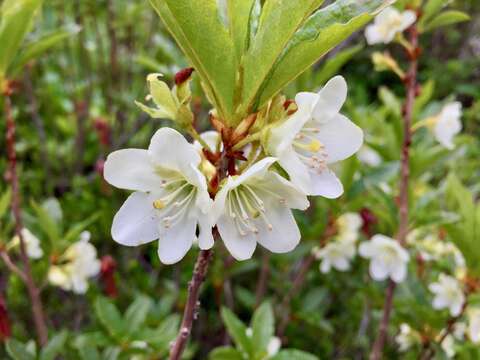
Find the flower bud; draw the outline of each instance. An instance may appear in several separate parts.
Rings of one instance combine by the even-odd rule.
[[[114,275],[115,275],[116,266],[116,262],[110,255],[106,255],[101,258],[100,277],[103,284],[103,288],[106,295],[111,298],[115,298],[118,296],[118,292]]]
[[[0,294],[0,341],[4,341],[7,339],[11,337],[11,327],[9,318],[5,302],[2,296]]]
[[[372,53],[372,61],[374,65],[375,70],[380,72],[381,71],[391,71],[398,75],[401,79],[405,79],[405,74],[398,64],[395,59],[392,58],[388,52],[383,53],[377,52]]]

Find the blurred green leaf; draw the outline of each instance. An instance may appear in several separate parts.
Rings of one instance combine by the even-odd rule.
[[[252,353],[252,343],[251,339],[247,336],[246,331],[247,329],[243,322],[237,318],[235,314],[227,308],[223,307],[221,311],[221,315],[228,332],[240,350],[245,353],[251,355]]]
[[[339,70],[357,54],[363,49],[363,45],[357,45],[340,51],[332,57],[328,59],[318,72],[315,75],[315,79],[314,83],[318,85],[323,85],[331,78],[338,73]]]
[[[65,235],[63,240],[67,243],[74,242],[72,241],[77,241],[81,233],[89,226],[93,223],[100,217],[100,213],[98,212],[99,213],[95,213],[88,217],[84,220],[73,225],[68,231]]]
[[[252,343],[255,354],[259,354],[266,353],[268,345],[270,341],[274,334],[274,317],[272,308],[270,302],[264,302],[255,312],[252,319]]]
[[[235,74],[234,45],[226,27],[221,23],[216,0],[206,0],[202,1],[192,0],[179,1],[175,0],[149,0],[178,44],[190,61],[202,80],[205,91],[223,118],[228,120],[233,112],[233,92],[235,81]]]
[[[445,0],[428,0],[424,6],[423,11],[423,15],[421,19],[421,24],[427,21],[437,14],[447,3]]]
[[[30,61],[37,58],[40,55],[72,36],[76,35],[80,30],[80,28],[76,26],[72,26],[67,28],[55,31],[44,35],[38,39],[32,41],[24,46],[19,54],[15,59],[10,70],[10,76],[14,77],[18,75],[26,64]]]
[[[437,28],[453,24],[470,20],[470,16],[463,12],[455,10],[449,10],[442,13],[435,17],[429,22],[425,26],[424,31],[426,32],[431,31]]]
[[[62,331],[51,338],[44,348],[41,349],[40,356],[40,360],[54,360],[64,349],[68,334],[66,331]]]
[[[7,353],[11,356],[13,360],[34,360],[35,358],[34,354],[32,354],[27,350],[26,345],[14,339],[11,339],[6,341],[6,349]]]
[[[267,75],[255,73],[255,76],[262,77],[261,89],[255,89],[256,93],[244,96],[243,101],[249,102],[252,95],[257,105],[261,106],[291,81],[312,65],[325,54],[372,19],[374,13],[387,4],[388,0],[365,0],[360,2],[356,0],[338,0],[332,4],[317,11],[312,15],[293,33],[287,44],[282,46],[281,54],[275,54],[275,63],[270,65]]]
[[[429,80],[421,86],[421,91],[419,95],[419,96],[415,98],[414,108],[413,112],[416,118],[420,113],[423,109],[428,103],[431,99],[435,88],[435,84],[434,80]]]
[[[52,244],[56,244],[60,240],[61,236],[61,230],[59,224],[56,222],[54,220],[44,208],[36,203],[36,202],[32,200],[31,203],[33,209],[37,217],[38,223],[40,227],[49,238]]]
[[[7,188],[7,190],[1,195],[0,200],[0,218],[4,216],[8,210],[10,206],[11,198],[11,188]]]
[[[287,350],[282,350],[276,355],[270,358],[270,360],[318,360],[318,357],[303,351],[292,349],[285,349]]]
[[[145,321],[147,315],[152,305],[152,300],[144,295],[139,295],[141,296],[136,297],[135,301],[127,308],[124,319],[125,323],[128,325],[127,329],[129,334],[134,334],[140,327]]]
[[[121,339],[125,333],[126,328],[126,324],[123,320],[116,306],[110,301],[103,297],[98,297],[95,302],[94,307],[97,316],[102,324],[113,337],[117,339]]]
[[[240,352],[235,349],[231,347],[221,347],[213,350],[209,355],[209,360],[243,360],[244,358]]]
[[[24,39],[32,26],[34,17],[38,12],[42,4],[43,0],[4,0],[1,5],[0,14],[0,64],[0,79],[6,76],[10,65],[21,46]]]

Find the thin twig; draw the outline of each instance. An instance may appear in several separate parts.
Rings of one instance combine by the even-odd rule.
[[[197,259],[192,277],[188,287],[188,297],[186,306],[185,306],[183,318],[179,332],[176,339],[172,345],[169,358],[171,360],[180,360],[190,335],[193,323],[197,316],[199,305],[199,297],[200,287],[206,276],[209,263],[213,254],[212,250],[201,250],[197,258]]]
[[[9,177],[12,189],[12,197],[11,206],[15,222],[15,232],[20,241],[20,257],[23,264],[24,282],[27,288],[29,296],[31,301],[33,317],[38,339],[40,346],[44,346],[48,340],[48,329],[46,325],[43,308],[40,296],[40,292],[33,279],[30,263],[26,250],[25,242],[22,233],[23,226],[22,221],[20,203],[20,194],[19,183],[16,168],[17,159],[15,149],[15,122],[11,112],[11,100],[9,94],[5,94],[5,104],[4,108],[6,120],[6,143],[9,166]]]
[[[413,51],[408,53],[410,64],[407,75],[405,79],[405,84],[407,95],[403,110],[404,128],[404,136],[401,157],[401,173],[399,203],[399,226],[397,238],[401,245],[405,245],[408,232],[408,206],[408,197],[410,170],[410,152],[411,138],[412,134],[411,129],[415,99],[417,95],[418,48],[418,31],[415,23],[409,30],[409,38]],[[393,305],[393,301],[396,284],[390,280],[386,290],[383,316],[377,336],[370,357],[371,360],[380,360],[383,352],[391,313]]]
[[[12,260],[8,253],[4,250],[0,250],[0,256],[5,264],[6,267],[13,273],[20,277],[23,282],[26,282],[26,277],[24,273]]]

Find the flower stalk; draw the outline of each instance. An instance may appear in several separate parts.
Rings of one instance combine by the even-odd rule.
[[[418,35],[419,35],[416,22],[409,29],[409,43],[413,51],[407,51],[407,53],[410,65],[404,81],[406,92],[406,98],[403,110],[404,131],[401,158],[401,172],[399,202],[399,227],[397,235],[397,241],[404,247],[409,228],[408,225],[409,209],[408,194],[410,178],[410,150],[412,134],[412,130],[413,110],[417,91],[418,53]],[[370,360],[381,360],[391,314],[396,283],[390,280],[385,295],[385,301],[383,314],[379,330],[370,355]]]
[[[40,290],[36,285],[33,277],[29,260],[27,253],[25,241],[22,232],[23,226],[22,221],[20,203],[20,193],[19,184],[16,166],[17,161],[15,149],[15,121],[11,109],[11,105],[10,92],[7,91],[4,95],[4,109],[6,121],[6,143],[9,168],[9,178],[12,189],[12,199],[11,206],[15,222],[15,232],[20,241],[20,257],[23,264],[22,276],[20,276],[26,287],[30,298],[32,308],[33,318],[39,344],[43,347],[48,342],[48,329],[46,323],[40,294]],[[5,256],[1,257],[5,260]]]

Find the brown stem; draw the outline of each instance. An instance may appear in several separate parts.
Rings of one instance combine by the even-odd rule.
[[[5,264],[6,267],[13,273],[14,273],[21,278],[20,279],[24,282],[26,282],[26,277],[23,271],[13,262],[8,253],[4,250],[0,250],[0,256]]]
[[[255,307],[258,307],[262,301],[266,292],[268,279],[269,275],[269,269],[270,253],[265,251],[264,252],[262,258],[262,262],[259,279],[258,280],[256,288],[256,303]]]
[[[23,266],[24,282],[27,288],[32,307],[33,318],[40,346],[44,346],[48,340],[48,330],[46,324],[39,290],[34,281],[30,265],[29,259],[27,255],[25,242],[22,235],[22,221],[20,203],[20,194],[19,183],[16,168],[17,159],[15,149],[15,122],[11,112],[11,100],[7,93],[5,96],[5,104],[4,108],[6,120],[6,144],[9,167],[9,177],[12,189],[12,197],[11,206],[15,222],[15,232],[20,241],[20,256]]]
[[[401,172],[399,202],[399,226],[397,238],[401,245],[405,245],[408,232],[408,209],[409,205],[408,201],[410,168],[410,149],[412,133],[411,129],[415,99],[417,95],[418,47],[418,31],[415,23],[409,30],[409,40],[414,50],[408,53],[410,63],[408,72],[405,79],[406,94],[406,99],[403,110],[404,130],[404,136],[401,157]],[[396,284],[391,280],[386,290],[385,299],[384,310],[381,324],[370,356],[370,360],[380,360],[382,356],[383,350],[385,343],[388,326],[393,305],[393,300]]]
[[[188,296],[186,305],[184,311],[183,318],[179,332],[176,339],[172,345],[169,357],[170,360],[180,360],[190,335],[193,323],[196,318],[199,305],[199,297],[200,287],[206,276],[209,263],[213,254],[212,250],[201,250],[197,258],[197,259],[192,277],[188,287]]]

